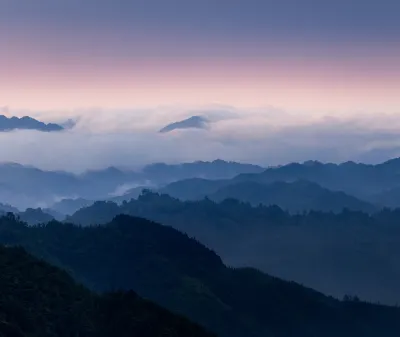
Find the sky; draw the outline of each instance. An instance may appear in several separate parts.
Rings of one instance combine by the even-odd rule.
[[[66,166],[78,170],[77,164],[70,160],[62,161],[73,149],[81,153],[75,158],[87,164],[81,166],[101,166],[114,161],[123,164],[130,147],[140,154],[130,164],[158,159],[185,160],[219,157],[268,163],[321,157],[331,161],[358,158],[373,161],[397,154],[397,115],[400,111],[400,2],[396,0],[190,0],[0,0],[0,111],[7,115],[32,115],[47,121],[56,121],[72,117],[80,119],[76,129],[58,136],[26,133],[15,133],[0,135],[4,142],[14,144],[12,149],[0,148],[4,160],[15,160],[52,168]],[[158,139],[157,130],[166,124],[197,113],[217,118],[210,131],[185,132]],[[335,136],[354,142],[346,148],[335,148]],[[47,149],[40,160],[31,155],[34,148]],[[190,141],[201,142],[204,146],[194,151]],[[64,153],[58,162],[51,158],[58,153]]]
[[[397,94],[400,87],[400,22],[398,18],[400,3],[395,0],[201,0],[0,0],[0,42],[3,50],[0,56],[1,104],[20,108],[41,109],[68,109],[93,106],[124,108],[178,104],[193,105],[224,104],[242,107],[278,106],[286,109],[343,111],[364,110],[379,112],[398,109],[400,100]]]

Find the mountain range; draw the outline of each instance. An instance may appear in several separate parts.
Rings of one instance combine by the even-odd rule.
[[[212,162],[197,162],[172,165],[161,163],[150,164],[139,171],[129,171],[112,167],[102,170],[91,170],[78,175],[61,171],[44,171],[36,168],[15,164],[0,164],[0,202],[22,210],[28,208],[41,208],[61,220],[66,215],[71,215],[80,208],[91,205],[97,200],[110,200],[118,203],[138,197],[143,189],[149,189],[170,195],[183,200],[199,200],[206,197],[217,201],[232,198],[253,204],[277,205],[291,212],[298,212],[310,210],[318,210],[339,212],[343,209],[359,210],[371,213],[385,207],[396,207],[400,205],[396,200],[397,191],[400,187],[400,178],[398,172],[400,165],[398,158],[378,165],[355,164],[351,162],[340,164],[326,164],[310,161],[302,164],[296,163],[267,169],[254,165],[216,160]]]
[[[140,171],[134,171],[124,170],[112,167],[102,170],[91,170],[78,175],[62,171],[46,171],[36,168],[13,163],[5,163],[0,165],[0,202],[9,204],[20,209],[41,207],[46,208],[62,199],[73,199],[102,200],[133,192],[129,190],[141,186],[161,186],[174,181],[200,176],[211,179],[231,178],[241,173],[249,173],[262,172],[263,168],[255,165],[227,162],[220,160],[210,162],[200,162],[172,165],[159,163],[146,166]]]
[[[91,170],[78,175],[61,171],[44,171],[36,168],[15,164],[0,164],[0,203],[9,204],[20,209],[41,207],[49,212],[56,212],[58,220],[64,215],[70,215],[82,207],[93,204],[97,200],[110,200],[118,203],[138,197],[143,189],[151,189],[184,200],[197,200],[207,197],[218,202],[226,198],[233,198],[254,204],[262,203],[266,205],[275,204],[292,212],[308,210],[321,210],[339,212],[344,208],[373,212],[384,207],[396,207],[400,205],[397,201],[396,192],[400,187],[400,178],[398,173],[400,169],[399,158],[377,165],[356,164],[351,162],[340,164],[326,164],[310,161],[302,164],[296,163],[266,169],[255,165],[216,160],[212,162],[197,162],[172,165],[161,163],[150,164],[139,171],[124,170],[113,167],[102,170]]]
[[[53,330],[69,321],[66,331],[73,331],[81,326],[82,322],[95,322],[91,327],[104,329],[109,332],[114,328],[114,336],[131,336],[136,334],[142,336],[207,336],[204,331],[163,311],[157,313],[158,308],[126,293],[132,290],[174,312],[183,314],[222,337],[312,337],[316,336],[335,337],[357,337],[398,336],[400,332],[400,310],[396,307],[368,304],[350,296],[341,301],[294,283],[281,280],[250,268],[231,268],[224,265],[219,256],[195,240],[171,228],[143,219],[126,216],[119,216],[105,226],[84,228],[67,224],[52,222],[45,226],[28,227],[11,216],[0,218],[0,241],[7,245],[21,245],[30,252],[68,271],[75,279],[96,291],[123,290],[118,296],[93,297],[100,302],[99,308],[101,315],[96,314],[86,302],[89,295],[84,288],[78,288],[63,274],[56,269],[29,257],[17,250],[16,264],[6,260],[2,265],[24,271],[16,277],[6,269],[2,268],[2,280],[5,272],[11,285],[2,289],[2,298],[7,298],[7,292],[17,293],[11,303],[20,304],[29,301],[30,307],[19,306],[20,314],[34,309],[34,316],[29,317],[35,325],[25,325],[31,329],[41,329],[45,321]],[[31,284],[37,284],[35,293],[32,289],[18,294],[18,287],[24,288],[25,283],[28,290]],[[6,255],[0,249],[0,265],[2,256]],[[32,305],[41,305],[40,311]],[[67,312],[68,308],[77,308]]]
[[[158,190],[183,200],[195,200],[207,196],[211,196],[215,193],[229,197],[225,192],[217,192],[222,188],[226,190],[229,186],[240,184],[248,190],[250,185],[259,191],[260,184],[274,186],[270,184],[277,183],[295,184],[299,187],[298,181],[306,181],[317,184],[322,188],[331,190],[333,192],[341,192],[365,202],[374,204],[383,207],[391,207],[399,205],[391,196],[400,186],[400,159],[395,159],[376,165],[372,165],[350,162],[339,164],[325,164],[314,161],[310,161],[302,163],[293,163],[282,166],[269,168],[260,173],[242,173],[231,179],[212,179],[195,178],[177,181]],[[315,189],[317,185],[308,185]],[[229,188],[233,193],[234,186]],[[282,187],[291,185],[280,185]],[[243,195],[239,199],[243,200]]]
[[[291,214],[276,206],[254,206],[231,199],[216,203],[208,199],[182,202],[169,196],[145,191],[138,199],[118,205],[112,202],[97,202],[67,218],[67,222],[87,226],[107,223],[120,214],[143,217],[172,227],[188,234],[214,250],[231,266],[251,266],[281,278],[298,282],[333,296],[341,297],[347,294],[356,295],[367,300],[382,303],[395,304],[400,302],[400,226],[400,210],[384,210],[371,214],[358,211],[344,210],[338,213],[315,211]]]
[[[395,208],[397,191],[400,187],[400,160],[396,159],[377,165],[351,163],[327,164],[312,161],[268,168],[219,160],[173,165],[158,163],[147,166],[137,172],[112,168],[90,171],[78,175],[65,172],[50,172],[15,164],[0,164],[0,211],[4,216],[0,218],[0,244],[8,246],[22,246],[30,253],[68,272],[76,281],[84,285],[82,292],[95,292],[87,298],[99,305],[100,311],[83,306],[90,317],[82,315],[82,320],[91,324],[92,330],[88,333],[75,316],[69,316],[63,305],[78,305],[75,300],[56,303],[55,311],[71,322],[71,329],[88,336],[113,336],[110,329],[119,330],[116,321],[100,322],[100,318],[122,309],[121,326],[130,320],[144,319],[141,330],[132,325],[132,333],[153,336],[152,327],[156,327],[160,337],[167,329],[177,336],[207,336],[206,329],[222,337],[335,337],[339,335],[354,337],[398,336],[400,312],[396,307],[369,304],[358,299],[389,305],[399,304],[400,282],[400,210],[384,208],[389,205]],[[21,317],[29,316],[22,305],[24,298],[19,292],[12,301],[21,309],[3,314],[0,309],[0,329],[10,329],[17,337],[43,335],[31,326],[21,325]],[[45,308],[35,303],[26,310],[36,310],[43,323],[56,328],[58,324]],[[23,212],[14,207],[16,199],[21,204],[31,204],[34,199],[43,208],[29,207]],[[168,322],[155,323],[154,316],[160,309]],[[175,314],[182,315],[196,323],[186,322],[182,331],[180,320]],[[151,310],[145,319],[139,314],[144,310]],[[138,295],[156,303],[143,302]],[[43,302],[47,303],[49,294],[44,294]],[[8,284],[5,292],[13,292]],[[119,289],[117,293],[101,295]],[[143,309],[146,303],[153,309]],[[75,294],[71,283],[68,288]]]
[[[323,187],[336,191],[341,191],[360,198],[368,199],[377,193],[381,192],[389,188],[400,186],[400,159],[396,158],[377,165],[369,165],[360,163],[348,162],[340,164],[325,164],[315,161],[309,161],[302,164],[298,163],[294,163],[274,168],[270,168],[259,174],[241,174],[236,177],[234,181],[254,181],[264,183],[268,183],[276,181],[283,181],[287,182],[302,179],[317,183]]]

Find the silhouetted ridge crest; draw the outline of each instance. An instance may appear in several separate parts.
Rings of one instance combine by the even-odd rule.
[[[159,132],[162,133],[166,133],[171,132],[175,130],[190,129],[207,129],[209,125],[210,122],[206,117],[202,116],[192,116],[188,118],[181,121],[174,122],[162,128]]]
[[[0,115],[0,131],[9,131],[18,129],[33,130],[48,132],[61,131],[64,129],[61,125],[50,123],[47,124],[37,120],[28,116],[25,116],[21,118],[13,117],[9,118],[3,115]]]

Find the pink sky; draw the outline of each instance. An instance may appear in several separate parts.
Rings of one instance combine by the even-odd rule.
[[[84,107],[130,108],[177,104],[194,106],[212,104],[224,104],[239,107],[277,106],[283,109],[319,112],[398,112],[400,108],[400,49],[396,43],[398,25],[395,17],[396,3],[384,0],[378,5],[368,0],[360,2],[359,10],[350,12],[346,1],[340,0],[325,6],[306,0],[299,6],[298,1],[290,0],[285,6],[269,0],[251,0],[251,7],[244,1],[234,0],[231,7],[226,7],[222,1],[213,1],[213,12],[199,3],[192,7],[187,2],[175,0],[176,7],[170,9],[163,1],[141,2],[118,1],[118,6],[107,0],[65,1],[38,0],[37,5],[24,1],[2,1],[0,5],[0,105],[33,110],[70,109]]]
[[[243,58],[231,59],[208,58],[190,59],[181,58],[127,59],[117,61],[92,57],[82,58],[28,57],[29,53],[0,56],[0,69],[2,76],[0,84],[0,105],[8,105],[16,108],[39,109],[55,109],[97,106],[104,107],[133,107],[172,104],[197,105],[212,104],[226,104],[241,107],[251,107],[272,105],[287,109],[335,111],[339,110],[394,111],[400,107],[400,67],[398,59],[392,57],[369,59],[334,60],[296,59]]]

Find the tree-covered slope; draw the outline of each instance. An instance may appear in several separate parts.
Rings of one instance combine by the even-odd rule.
[[[45,226],[28,227],[9,216],[0,220],[0,239],[6,244],[21,244],[34,253],[62,266],[78,279],[96,290],[133,289],[140,295],[155,301],[171,310],[183,314],[222,336],[236,337],[312,337],[317,336],[336,337],[340,335],[346,337],[384,337],[398,336],[400,332],[400,309],[351,301],[341,302],[294,283],[283,281],[249,268],[235,269],[226,267],[215,253],[189,237],[171,228],[142,219],[125,216],[119,216],[105,226],[88,227],[84,228],[53,222]]]
[[[183,202],[165,195],[145,193],[138,199],[118,206],[112,203],[97,203],[91,207],[79,211],[68,220],[81,225],[104,224],[120,213],[147,218],[160,223],[171,226],[192,236],[217,252],[226,263],[235,266],[251,266],[281,278],[295,281],[336,297],[342,297],[346,294],[356,295],[370,301],[391,304],[400,303],[400,215],[399,211],[385,210],[372,214],[347,210],[336,214],[328,212],[308,212],[297,214],[291,214],[275,206],[254,206],[231,199],[218,203],[207,200],[192,202]]]
[[[212,336],[198,326],[179,316],[174,315],[154,304],[140,298],[133,292],[118,292],[99,296],[75,283],[67,273],[29,255],[21,248],[8,248],[0,247],[0,337],[71,337],[75,336],[86,337],[131,337],[135,336],[152,337],[170,336],[177,337],[201,337]]]

